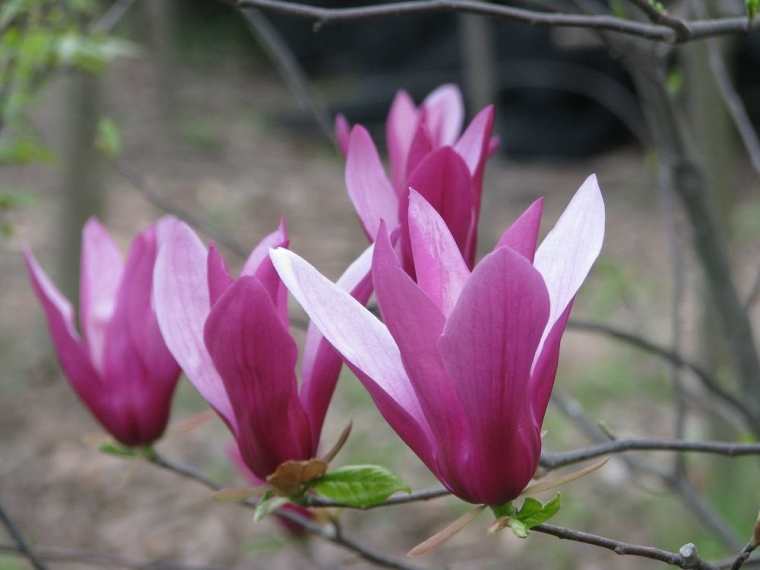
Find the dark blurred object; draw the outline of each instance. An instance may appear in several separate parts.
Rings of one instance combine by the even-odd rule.
[[[558,30],[514,24],[489,22],[492,29],[494,102],[497,107],[497,131],[502,137],[502,150],[514,158],[578,158],[634,141],[644,142],[647,132],[628,76],[591,34],[569,30]],[[463,79],[477,77],[479,69],[463,74],[458,15],[438,14],[383,19],[360,23],[334,23],[315,32],[312,21],[280,15],[267,15],[310,78],[329,82],[329,108],[332,113],[343,112],[351,122],[365,123],[382,139],[382,128],[392,97],[399,88],[406,89],[417,102],[441,83],[456,82],[468,93]],[[760,76],[754,72],[760,62],[760,39],[753,35],[747,37],[737,59],[737,80],[756,123],[760,120]],[[227,29],[238,38],[240,19],[231,9],[207,0],[183,0],[185,17],[208,29]],[[295,128],[313,128],[312,117],[302,113],[282,117],[283,122]],[[323,0],[310,3],[327,7],[346,6],[342,0]],[[382,0],[352,1],[352,7],[388,2]]]

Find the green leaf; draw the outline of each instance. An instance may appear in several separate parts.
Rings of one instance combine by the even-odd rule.
[[[745,3],[748,17],[751,21],[755,17],[760,7],[760,0],[745,0]]]
[[[114,441],[110,441],[99,445],[98,450],[103,453],[120,457],[133,458],[140,456],[139,451],[135,448],[126,447]]]
[[[516,517],[529,529],[530,529],[552,518],[559,510],[561,505],[559,492],[548,502],[544,504],[537,500],[532,498],[527,497]]]
[[[503,504],[504,505],[492,506],[491,508],[496,518],[510,517],[514,515],[515,509],[511,501]]]
[[[254,514],[254,521],[259,522],[268,515],[275,511],[289,502],[288,498],[273,495],[272,491],[268,491],[261,499],[257,505]]]
[[[34,140],[26,137],[13,139],[0,142],[0,165],[9,164],[27,164],[35,162],[46,162],[50,161],[54,158],[51,151]]]
[[[517,537],[522,539],[527,538],[528,534],[528,528],[519,520],[514,518],[509,520],[509,525],[513,532]]]
[[[119,156],[122,148],[121,132],[117,124],[112,119],[103,117],[98,122],[95,144],[96,148],[100,151],[107,157],[113,159]]]
[[[353,507],[366,508],[383,502],[395,492],[411,492],[410,488],[394,474],[384,467],[373,465],[356,465],[342,467],[330,472],[314,482],[313,488],[318,494]]]

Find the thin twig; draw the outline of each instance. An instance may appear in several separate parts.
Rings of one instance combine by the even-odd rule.
[[[397,16],[452,12],[480,14],[511,21],[519,21],[534,25],[580,28],[616,32],[646,39],[665,42],[685,42],[720,35],[746,32],[758,25],[756,20],[750,23],[746,17],[732,17],[686,22],[688,33],[682,33],[680,37],[671,26],[630,20],[610,15],[585,15],[544,12],[474,0],[413,0],[358,7],[336,8],[325,8],[302,3],[277,0],[240,0],[235,4],[240,8],[256,8],[303,18],[315,21],[315,28],[338,22],[366,20]]]
[[[106,34],[111,32],[123,18],[135,2],[137,0],[117,0],[112,3],[108,9],[91,27],[91,33],[98,34]]]
[[[632,544],[585,532],[566,528],[551,524],[546,523],[533,527],[533,531],[551,535],[564,540],[570,540],[592,545],[609,550],[619,555],[636,556],[659,561],[685,569],[708,570],[715,570],[715,566],[702,560],[695,554],[691,556],[685,556],[680,553],[676,553],[654,547]]]
[[[667,26],[673,29],[679,40],[685,40],[690,36],[691,32],[688,23],[681,19],[673,16],[669,13],[655,0],[631,0],[631,2],[641,9],[652,22]]]
[[[709,441],[686,441],[674,439],[639,438],[619,439],[567,452],[547,452],[542,455],[542,465],[547,468],[554,469],[607,455],[623,453],[630,451],[660,451],[702,453],[734,457],[754,455],[760,455],[760,444],[729,443]]]
[[[277,514],[303,527],[306,531],[353,553],[363,559],[376,565],[397,570],[419,570],[419,569],[400,560],[386,556],[378,552],[373,551],[329,527],[324,527],[310,519],[292,511],[280,509]],[[158,454],[154,454],[148,460],[153,464],[183,477],[197,482],[214,491],[221,491],[221,486],[193,468],[188,466],[179,464],[169,460]],[[256,501],[250,500],[240,503],[246,507],[254,509],[257,505]]]
[[[745,564],[751,555],[759,545],[752,541],[747,543],[733,562],[730,567],[730,570],[740,570]]]
[[[751,309],[760,297],[760,270],[759,268],[753,281],[752,286],[745,302],[745,307],[747,310]]]
[[[250,8],[240,10],[253,35],[257,38],[261,46],[269,55],[289,89],[296,99],[300,107],[311,114],[321,133],[334,145],[335,137],[332,127],[332,123],[326,109],[317,98],[310,87],[308,79],[293,53],[278,32],[261,11]]]
[[[633,333],[619,329],[610,325],[580,320],[569,321],[569,328],[586,332],[601,334],[625,343],[659,357],[671,363],[688,370],[695,375],[705,389],[722,400],[741,414],[754,431],[760,433],[760,421],[745,403],[723,388],[717,379],[699,365],[688,360],[680,354]]]
[[[194,226],[241,258],[246,258],[249,252],[234,239],[213,227],[207,222],[187,211],[179,208],[167,202],[157,193],[151,190],[143,177],[131,171],[122,163],[116,163],[115,168],[120,175],[153,206],[163,212],[180,218]]]
[[[713,39],[707,41],[708,60],[709,66],[723,101],[731,117],[752,165],[755,171],[760,174],[760,140],[742,100],[735,88],[721,52],[720,46],[717,40]]]
[[[10,537],[14,542],[16,551],[28,560],[35,570],[47,570],[46,566],[35,552],[31,548],[18,528],[10,516],[0,504],[0,521],[7,531]]]

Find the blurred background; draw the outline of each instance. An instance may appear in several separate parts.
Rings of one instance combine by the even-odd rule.
[[[0,225],[0,362],[0,501],[35,545],[113,554],[135,561],[168,560],[213,568],[364,568],[364,562],[319,540],[295,541],[270,520],[255,525],[248,511],[213,501],[206,490],[144,464],[100,454],[91,441],[101,432],[62,377],[19,253],[28,244],[65,294],[76,303],[81,224],[90,216],[100,217],[125,249],[130,237],[167,211],[183,217],[222,248],[233,265],[286,215],[293,249],[334,278],[367,246],[343,183],[343,160],[329,137],[335,112],[368,126],[382,149],[383,124],[395,91],[406,88],[418,103],[439,84],[455,82],[464,90],[469,118],[489,102],[496,105],[500,154],[487,167],[479,248],[488,251],[502,231],[535,197],[546,196],[545,233],[585,177],[596,171],[609,209],[605,250],[575,306],[577,319],[610,323],[668,346],[674,302],[679,309],[683,350],[720,375],[727,359],[690,246],[689,228],[680,211],[658,187],[656,161],[633,81],[597,36],[582,30],[553,30],[453,14],[409,17],[314,28],[310,22],[253,13],[251,18],[212,0],[139,0],[132,2],[8,0],[0,3]],[[598,474],[567,487],[556,523],[676,551],[684,542],[695,542],[706,559],[727,556],[755,519],[759,497],[756,460],[690,457],[689,479],[705,509],[701,517],[651,471],[614,459]],[[572,329],[565,338],[557,383],[562,405],[549,408],[545,448],[564,451],[588,442],[588,435],[565,412],[580,409],[617,436],[670,436],[673,432],[673,383],[663,362],[607,338]],[[749,296],[760,259],[760,188],[707,69],[702,45],[683,47],[668,76],[668,86],[691,118],[708,174],[712,202],[728,238],[739,290]],[[506,532],[487,536],[485,518],[429,558],[451,568],[636,568],[656,565],[535,534],[522,542]],[[383,422],[355,377],[344,371],[329,415],[323,442],[332,442],[350,417],[356,427],[339,463],[384,463],[418,489],[436,482]],[[394,509],[344,514],[344,528],[374,547],[399,556],[464,510],[461,502],[443,499]],[[173,432],[158,446],[166,455],[194,465],[226,485],[240,484],[224,453],[228,432],[215,418],[191,431]],[[727,40],[721,46],[733,80],[755,124],[760,123],[760,35]],[[713,414],[706,395],[689,417],[685,434],[692,439],[752,439],[729,414]],[[186,381],[180,382],[172,420],[191,417],[207,407]],[[0,570],[25,569],[25,561],[0,554]],[[658,468],[669,465],[671,457],[636,455]],[[683,279],[674,300],[673,275]]]

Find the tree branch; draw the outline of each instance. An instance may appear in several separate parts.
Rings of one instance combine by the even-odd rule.
[[[19,529],[15,524],[10,516],[0,504],[0,521],[7,531],[10,537],[15,543],[15,549],[18,553],[26,558],[35,570],[47,570],[46,566],[39,557],[35,553],[28,544]]]
[[[352,552],[361,558],[376,565],[396,570],[419,570],[419,569],[400,560],[389,557],[368,548],[345,536],[333,527],[324,527],[314,521],[294,512],[280,509],[277,514],[303,527],[307,532]],[[219,491],[222,487],[190,466],[182,465],[169,460],[158,454],[154,455],[147,459],[153,464],[172,473],[197,482],[214,491]],[[248,508],[255,508],[257,504],[254,499],[239,503]]]
[[[234,5],[241,9],[256,8],[316,21],[315,30],[324,25],[340,22],[367,20],[396,16],[454,12],[486,15],[498,19],[523,22],[534,25],[580,28],[615,32],[660,42],[686,42],[719,35],[746,32],[759,24],[750,23],[746,17],[734,17],[684,22],[684,27],[679,36],[671,25],[639,22],[610,15],[587,15],[544,12],[474,0],[417,0],[396,2],[388,4],[341,8],[325,8],[302,3],[278,0],[238,0]]]

